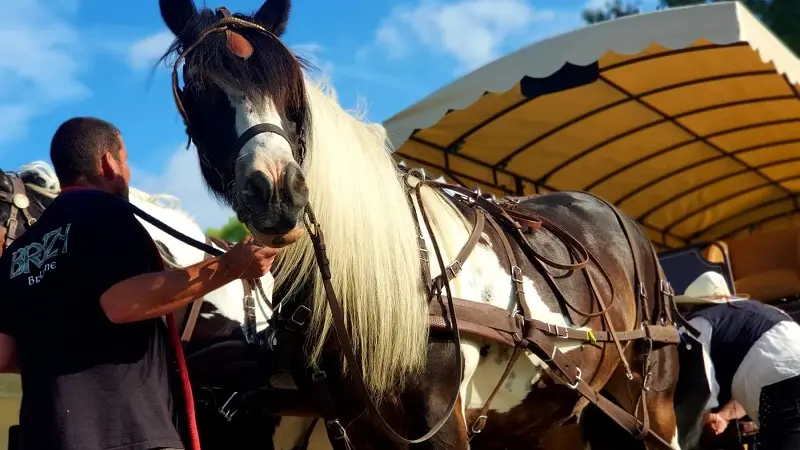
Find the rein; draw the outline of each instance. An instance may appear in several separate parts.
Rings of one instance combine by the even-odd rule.
[[[415,439],[409,439],[400,435],[386,422],[372,398],[365,384],[363,375],[353,350],[353,345],[347,331],[344,313],[331,281],[332,276],[326,251],[324,236],[321,225],[317,221],[310,206],[307,206],[304,221],[308,233],[312,241],[317,262],[322,278],[327,301],[331,311],[335,333],[341,350],[347,364],[354,373],[353,380],[356,393],[367,407],[370,415],[376,418],[376,422],[389,438],[400,444],[409,445],[422,443],[428,440],[438,432],[450,418],[458,402],[460,389],[460,381],[463,377],[463,370],[460,334],[456,317],[451,290],[449,283],[443,283],[446,292],[452,320],[452,330],[455,336],[456,356],[456,362],[459,369],[459,383],[443,417],[422,436]],[[443,274],[446,269],[438,245],[433,245]],[[330,427],[342,428],[337,419],[328,418],[326,426]],[[430,226],[426,215],[425,226]]]

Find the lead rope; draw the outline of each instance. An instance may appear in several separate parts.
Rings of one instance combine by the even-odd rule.
[[[189,437],[190,450],[201,450],[200,440],[196,420],[196,414],[193,393],[186,363],[182,340],[175,321],[174,314],[169,312],[166,318],[170,341],[175,357],[181,384],[181,388],[185,405],[187,425]],[[162,270],[166,269],[163,259],[159,258]],[[157,245],[156,250],[158,251]]]
[[[185,403],[187,424],[189,435],[190,446],[191,450],[201,450],[200,440],[196,420],[196,414],[193,393],[187,367],[181,339],[175,321],[174,316],[171,312],[167,317],[167,323],[169,331],[171,343],[174,351],[180,377],[182,390]]]

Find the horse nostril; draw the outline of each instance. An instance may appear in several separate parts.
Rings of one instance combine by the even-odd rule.
[[[272,186],[272,182],[266,174],[260,171],[255,171],[248,176],[245,186],[244,193],[246,197],[253,197],[258,200],[270,200],[273,191]]]
[[[308,188],[303,174],[300,168],[297,164],[288,164],[284,170],[283,181],[283,187],[292,205],[298,207],[304,207],[308,201]]]

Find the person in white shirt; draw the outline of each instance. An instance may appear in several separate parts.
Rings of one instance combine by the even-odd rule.
[[[757,301],[731,295],[724,278],[718,272],[708,271],[687,287],[684,295],[675,297],[676,303],[695,306],[687,316],[689,324],[700,333],[695,337],[702,343],[707,377],[710,384],[711,396],[706,407],[705,421],[718,435],[724,431],[729,421],[747,416],[759,425],[759,447],[768,450],[800,450],[800,326],[781,310]]]

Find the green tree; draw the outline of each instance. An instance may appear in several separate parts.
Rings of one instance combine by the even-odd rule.
[[[591,8],[585,9],[582,13],[583,20],[588,24],[593,24],[619,18],[637,14],[640,12],[640,8],[636,5],[629,3],[625,3],[621,0],[607,0],[602,8]]]
[[[209,236],[216,237],[228,241],[235,242],[239,242],[246,236],[250,234],[245,225],[238,221],[235,217],[231,217],[226,224],[219,228],[210,228],[205,232]]]
[[[796,0],[739,0],[754,14],[790,49],[796,54],[800,54],[800,1]],[[625,0],[608,0],[603,8],[583,10],[582,17],[586,23],[592,24],[639,13],[641,8]],[[718,2],[728,0],[659,0],[658,9],[679,7]]]

